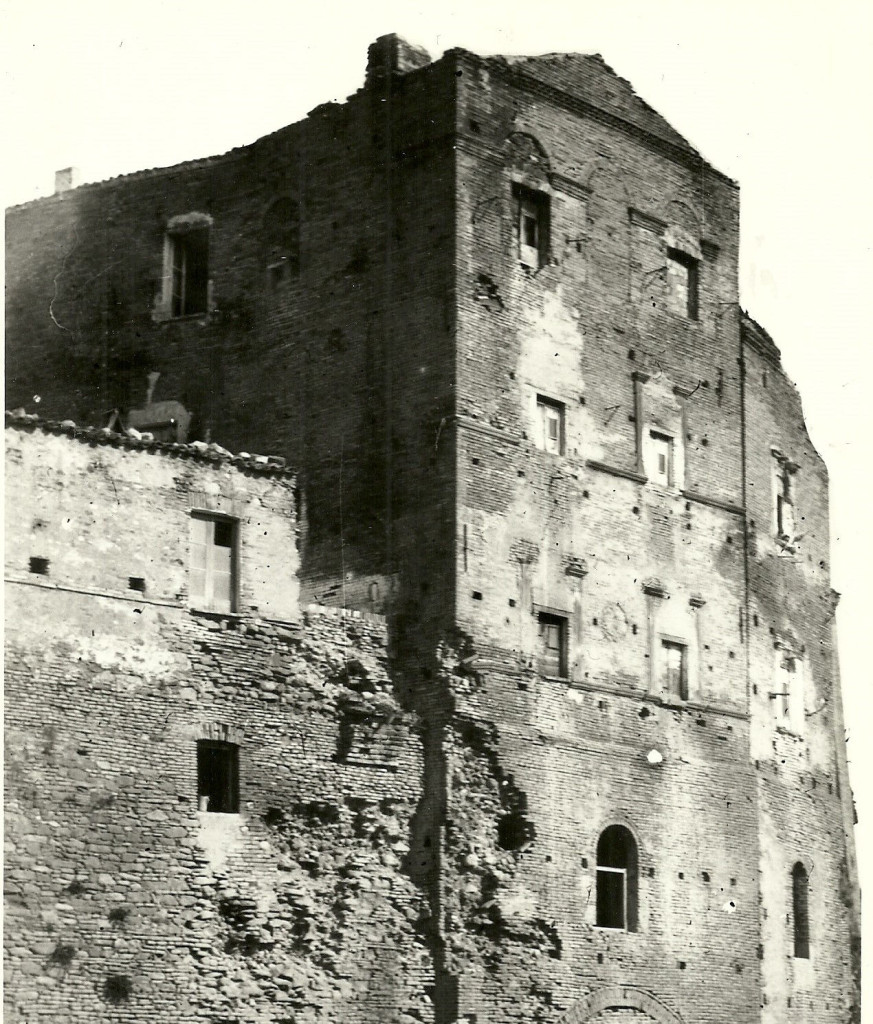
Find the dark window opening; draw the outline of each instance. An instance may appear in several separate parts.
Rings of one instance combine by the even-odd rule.
[[[144,593],[146,589],[145,578],[129,576],[128,588],[138,592]]]
[[[539,670],[543,675],[563,678],[567,677],[567,619],[563,616],[542,612],[538,613],[539,640]]]
[[[192,606],[205,610],[223,612],[234,612],[236,604],[237,521],[230,519],[194,514],[192,518],[191,539],[191,556],[189,582],[189,595]]]
[[[613,825],[603,831],[598,842],[597,857],[596,923],[598,927],[635,932],[637,928],[637,896],[638,886],[637,847],[633,836],[625,826]]]
[[[505,850],[519,850],[529,843],[534,837],[534,831],[532,823],[528,821],[520,811],[514,811],[502,816],[498,822],[498,845]]]
[[[537,269],[546,264],[549,246],[549,197],[544,193],[516,185],[514,189],[514,196],[516,212],[516,228],[519,262],[526,267]]]
[[[207,228],[169,236],[171,267],[171,297],[170,312],[173,317],[207,313],[208,299],[208,265],[209,233]]]
[[[684,700],[689,698],[687,645],[675,641],[661,640],[662,656],[662,674],[663,688],[666,693]]]
[[[221,741],[200,740],[197,744],[197,765],[198,809],[218,813],[239,813],[238,775],[238,747],[234,744]]]
[[[29,572],[40,575],[49,575],[49,559],[43,557],[33,556],[29,558]]]
[[[668,258],[668,270],[669,280],[677,311],[693,320],[697,320],[699,311],[699,263],[695,258],[680,250],[670,248],[667,252]]]
[[[809,919],[808,906],[808,875],[803,863],[797,862],[792,870],[793,920],[794,942],[794,957],[800,959],[809,959],[810,953]]]

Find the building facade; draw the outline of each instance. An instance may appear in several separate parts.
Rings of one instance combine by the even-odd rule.
[[[772,339],[738,304],[738,187],[709,164],[598,57],[484,58],[456,49],[436,61],[392,35],[371,46],[365,86],[345,103],[320,106],[303,121],[227,155],[66,191],[8,212],[7,401],[54,417],[149,431],[165,440],[280,452],[298,472],[299,539],[293,550],[270,552],[258,570],[268,588],[273,571],[293,573],[301,602],[387,617],[390,691],[415,743],[398,756],[408,851],[397,866],[398,901],[421,899],[408,956],[392,960],[399,987],[372,1008],[331,991],[304,1012],[381,1021],[849,1021],[859,1016],[858,897],[829,571],[827,477]],[[216,524],[190,539],[188,587],[225,586],[208,565]],[[354,727],[335,721],[343,750]],[[272,616],[257,600],[245,620]],[[373,973],[369,992],[385,992],[387,980]]]

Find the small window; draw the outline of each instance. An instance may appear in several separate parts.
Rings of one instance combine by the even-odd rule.
[[[774,694],[776,724],[798,735],[803,733],[805,718],[803,661],[790,652],[776,648],[777,672]]]
[[[189,591],[192,606],[205,610],[221,612],[231,612],[235,611],[236,573],[237,521],[230,519],[194,514],[191,521],[191,557]]]
[[[683,700],[687,700],[689,696],[688,675],[688,649],[686,644],[672,640],[661,640],[662,668],[662,687],[665,694]]]
[[[598,842],[597,853],[597,863],[596,926],[603,928],[630,931],[637,931],[637,851],[635,839],[628,829],[619,825],[613,825],[604,830]]]
[[[794,957],[798,959],[810,959],[810,945],[808,899],[808,874],[803,864],[799,862],[794,865],[792,872],[792,897],[794,952]]]
[[[567,678],[567,617],[541,612],[538,615],[539,641],[539,670],[543,675],[552,677]]]
[[[208,308],[208,266],[209,232],[206,228],[167,235],[167,256],[169,263],[168,277],[171,290],[169,312],[172,318],[206,313]]]
[[[543,450],[558,454],[562,454],[564,450],[564,416],[565,408],[563,404],[541,396],[537,396],[537,446]]]
[[[794,503],[795,477],[796,466],[783,457],[773,456],[777,458],[776,471],[776,527],[777,537],[784,545],[792,544],[796,538],[796,521]]]
[[[200,740],[197,744],[197,768],[198,810],[218,813],[239,813],[238,763],[238,747],[234,744],[222,741]]]
[[[653,431],[650,434],[650,476],[653,481],[665,487],[672,486],[674,477],[673,440],[670,436]]]
[[[545,264],[548,251],[549,215],[549,197],[544,193],[516,186],[514,192],[516,205],[518,248],[519,262],[525,267],[537,269]]]
[[[669,248],[667,252],[668,258],[667,266],[669,283],[675,310],[690,319],[698,320],[698,289],[699,265],[696,259],[680,250]]]

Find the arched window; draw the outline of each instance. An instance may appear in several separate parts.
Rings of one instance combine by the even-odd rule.
[[[637,849],[633,834],[622,825],[612,825],[603,831],[599,839],[597,849],[597,872],[596,923],[598,927],[632,931],[637,931],[637,896],[638,882]]]
[[[794,958],[809,959],[810,951],[808,902],[808,872],[802,863],[797,862],[792,869],[792,890],[794,946]]]

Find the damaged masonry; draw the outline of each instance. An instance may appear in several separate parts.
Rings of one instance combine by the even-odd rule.
[[[437,60],[393,35],[371,45],[364,86],[344,103],[325,103],[298,123],[227,154],[84,186],[62,172],[56,195],[7,211],[6,879],[6,1001],[9,1020],[80,1023],[153,1020],[176,1024],[545,1024],[857,1022],[860,1018],[859,903],[829,564],[827,476],[772,338],[737,303],[739,191],[597,56],[485,57],[453,49]]]

